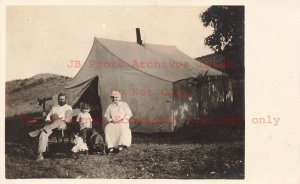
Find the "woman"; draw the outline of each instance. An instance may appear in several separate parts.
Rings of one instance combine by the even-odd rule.
[[[132,116],[132,113],[127,103],[121,101],[121,95],[119,91],[113,91],[111,94],[111,98],[113,102],[113,103],[108,106],[104,115],[108,123],[105,127],[104,131],[105,135],[105,141],[108,149],[111,154],[114,150],[120,151],[130,146],[132,137],[131,135],[131,131],[129,127],[129,120]]]

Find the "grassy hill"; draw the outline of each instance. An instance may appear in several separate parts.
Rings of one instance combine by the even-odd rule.
[[[30,78],[19,80],[15,80],[6,82],[6,86],[5,93],[6,97],[5,106],[5,116],[7,117],[16,115],[21,114],[37,112],[40,112],[42,108],[38,105],[37,98],[40,97],[50,97],[57,93],[65,86],[67,82],[71,80],[71,78],[64,76],[54,74],[45,73],[41,74],[38,74]]]

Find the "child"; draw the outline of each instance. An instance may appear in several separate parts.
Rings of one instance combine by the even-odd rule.
[[[81,135],[80,133],[76,133],[75,135],[74,133],[75,138],[74,141],[75,145],[72,149],[72,152],[76,153],[82,151],[88,151],[88,147],[87,147],[86,143],[84,143],[82,138],[80,137]]]
[[[82,103],[80,108],[81,110],[81,111],[77,117],[76,122],[78,122],[80,125],[80,132],[81,132],[83,137],[82,137],[84,142],[87,143],[87,136],[92,130],[92,119],[90,113],[89,114],[90,109],[89,104],[85,103]]]

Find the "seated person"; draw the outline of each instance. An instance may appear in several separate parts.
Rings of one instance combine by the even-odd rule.
[[[36,161],[40,161],[44,159],[43,154],[46,150],[48,143],[48,137],[52,134],[52,130],[56,128],[61,129],[65,129],[66,127],[66,123],[70,123],[72,119],[72,108],[71,106],[66,104],[66,96],[63,92],[58,95],[58,105],[55,105],[51,110],[47,116],[46,119],[47,124],[42,128],[36,131],[30,132],[29,135],[33,137],[38,136],[39,133],[38,154]]]
[[[130,146],[131,144],[132,137],[131,132],[129,125],[129,120],[132,116],[132,113],[129,106],[126,102],[121,101],[121,93],[118,91],[113,91],[111,94],[112,103],[108,106],[104,115],[104,116],[108,123],[105,127],[104,131],[105,135],[105,140],[108,150],[109,148],[109,153],[111,153],[116,150],[116,151],[120,151]]]

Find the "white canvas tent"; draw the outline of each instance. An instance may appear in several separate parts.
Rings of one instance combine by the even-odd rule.
[[[191,118],[196,120],[206,110],[202,111],[203,104],[207,106],[211,103],[214,107],[223,101],[232,101],[232,97],[229,90],[227,94],[217,86],[223,86],[215,82],[204,84],[210,87],[203,87],[199,88],[199,85],[193,85],[192,80],[196,79],[200,76],[215,77],[222,76],[222,73],[195,60],[191,58],[179,50],[175,46],[151,44],[140,44],[133,42],[95,38],[89,54],[85,62],[77,74],[65,88],[69,102],[74,108],[78,108],[81,101],[88,101],[94,107],[99,110],[99,114],[97,118],[101,118],[107,107],[111,102],[110,96],[111,91],[116,89],[122,92],[122,100],[128,103],[133,113],[133,116],[130,121],[130,126],[133,132],[169,132],[186,124]],[[203,93],[207,94],[207,99],[203,99]],[[227,81],[226,84],[230,90],[230,85]],[[105,123],[101,124],[104,128]],[[198,96],[200,92],[202,96]]]

